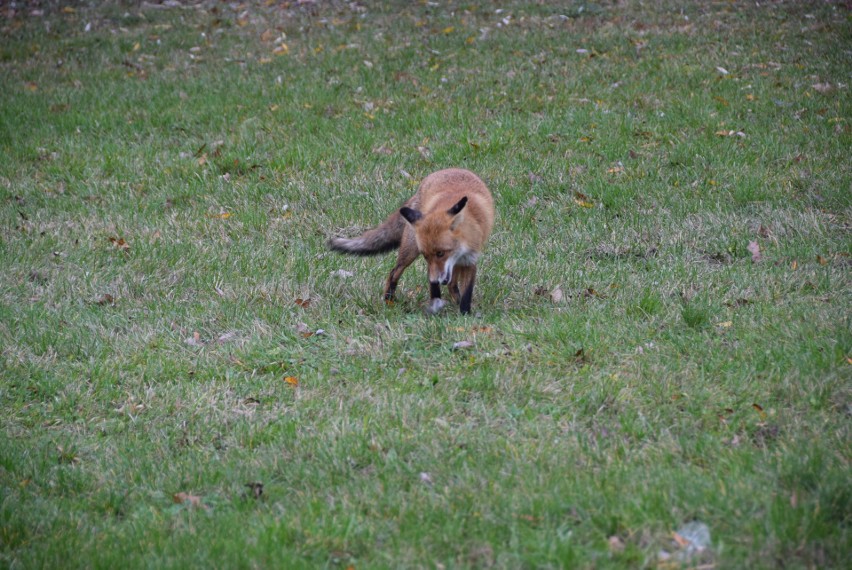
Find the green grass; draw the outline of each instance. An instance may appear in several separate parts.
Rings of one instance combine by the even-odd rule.
[[[0,25],[0,375],[0,564],[4,567],[657,568],[661,550],[680,556],[671,534],[694,519],[710,527],[712,546],[682,565],[722,568],[842,568],[850,550],[852,370],[850,96],[852,20],[843,3],[492,3],[474,0],[466,3],[268,3],[155,8],[146,3],[6,9]],[[497,226],[481,262],[471,316],[422,314],[428,291],[422,261],[405,273],[394,306],[380,300],[391,257],[355,259],[327,252],[324,240],[376,224],[412,194],[422,176],[450,165],[470,168],[485,178],[496,198]]]

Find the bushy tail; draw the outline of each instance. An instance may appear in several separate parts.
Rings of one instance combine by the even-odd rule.
[[[406,222],[397,210],[393,213],[380,225],[365,232],[360,237],[350,238],[332,238],[327,242],[329,247],[333,250],[343,253],[362,256],[376,255],[396,249],[400,246]]]

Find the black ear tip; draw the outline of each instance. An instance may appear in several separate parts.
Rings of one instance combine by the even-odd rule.
[[[402,217],[410,223],[413,224],[420,219],[422,215],[419,211],[412,209],[408,207],[403,207],[399,210]]]
[[[458,214],[465,206],[468,200],[467,196],[463,196],[448,212],[449,214],[454,216]]]

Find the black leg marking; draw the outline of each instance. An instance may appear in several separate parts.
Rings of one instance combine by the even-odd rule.
[[[460,298],[460,310],[461,314],[469,314],[471,309],[472,297],[476,274],[476,266],[471,266],[469,280]]]

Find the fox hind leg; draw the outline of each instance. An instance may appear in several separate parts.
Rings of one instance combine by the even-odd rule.
[[[384,300],[389,301],[394,299],[395,294],[398,282],[401,276],[408,266],[416,260],[420,253],[413,235],[410,231],[406,230],[403,235],[402,242],[398,254],[396,264],[390,273],[386,282],[384,293]]]

